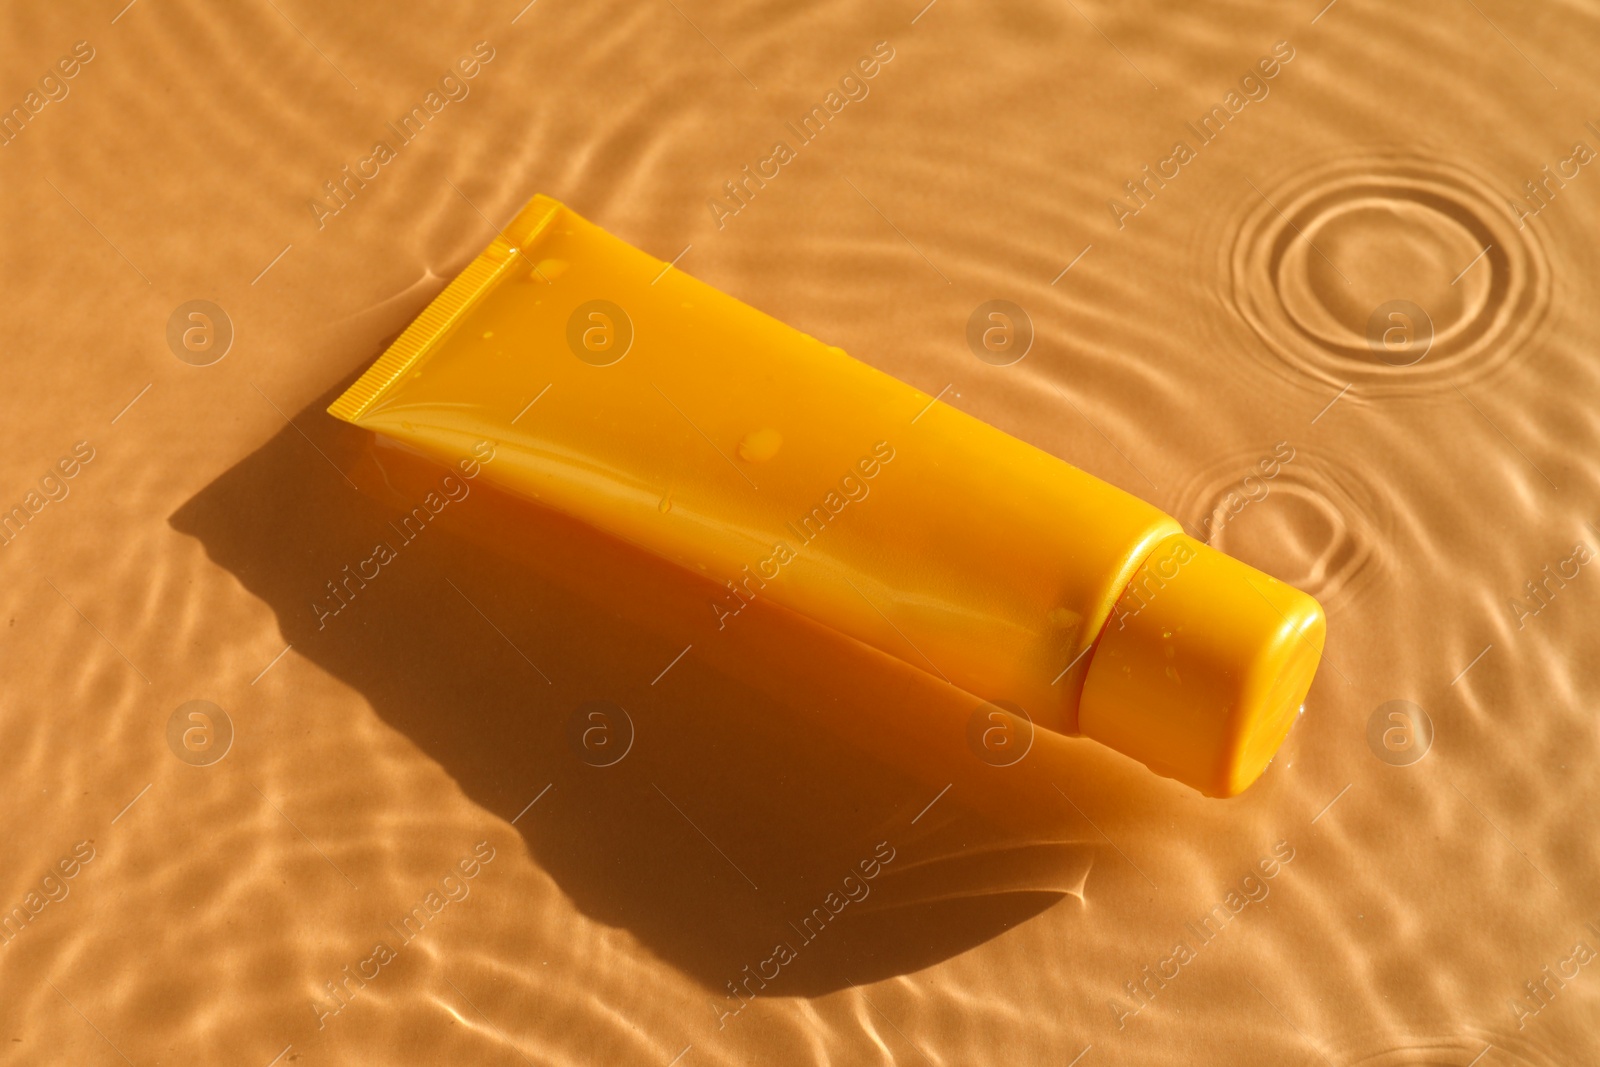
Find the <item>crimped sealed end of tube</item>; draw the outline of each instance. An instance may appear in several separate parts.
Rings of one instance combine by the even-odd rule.
[[[326,410],[336,417],[355,424],[388,389],[435,350],[467,313],[530,252],[564,208],[559,202],[541,195],[534,197],[499,235],[428,305],[377,361]]]

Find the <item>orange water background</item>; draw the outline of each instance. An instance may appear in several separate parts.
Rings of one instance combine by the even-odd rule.
[[[1597,1058],[1600,975],[1574,947],[1600,945],[1596,873],[1594,576],[1546,577],[1599,538],[1594,287],[1600,182],[1573,147],[1599,148],[1594,10],[1572,3],[1110,5],[567,3],[360,8],[286,0],[226,6],[119,1],[6,11],[0,103],[29,113],[0,154],[7,323],[0,507],[20,506],[79,441],[94,453],[0,549],[5,618],[0,908],[22,907],[77,845],[93,854],[0,950],[0,1060],[19,1063],[1052,1064],[1097,1063],[1570,1064]],[[974,701],[921,672],[759,604],[716,634],[700,580],[477,486],[322,630],[310,604],[440,477],[321,410],[534,192],[544,192],[661,259],[1162,507],[1230,552],[1319,596],[1330,614],[1328,654],[1301,721],[1266,777],[1237,800],[1209,801],[1089,742],[1040,734],[1021,763],[990,766],[967,743]],[[894,57],[734,215],[707,205],[883,41]],[[481,41],[493,56],[337,213],[309,206]],[[1282,40],[1294,56],[1165,184],[1139,181]],[[967,348],[967,318],[993,298],[1025,308],[1037,337],[1020,363],[992,367]],[[218,704],[236,731],[225,759],[195,767],[168,747],[168,719],[190,699]],[[235,334],[223,359],[195,367],[168,345],[168,317],[196,298],[222,307]],[[570,739],[574,710],[600,699],[628,710],[633,745],[609,768],[584,763]],[[1373,310],[1403,298],[1428,313],[1435,338],[1418,362],[1378,357],[1367,340]],[[1434,724],[1431,748],[1409,765],[1369,738],[1369,719],[1393,699],[1420,705]],[[811,941],[794,928],[882,844],[895,858]],[[473,854],[491,859],[407,942],[391,926]],[[30,111],[25,97],[80,39],[93,49],[58,99]],[[743,1008],[729,993],[783,941],[799,951]],[[340,1004],[327,992],[381,940],[395,956]],[[1190,929],[1240,887],[1256,895],[1205,941]],[[1294,453],[1272,480],[1243,482],[1283,441]]]

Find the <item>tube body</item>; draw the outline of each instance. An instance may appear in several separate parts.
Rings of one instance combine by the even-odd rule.
[[[1117,600],[1156,545],[1182,529],[1160,510],[714,289],[628,245],[547,198],[538,197],[331,409],[331,413],[454,463],[487,438],[497,451],[484,477],[711,578],[722,589],[705,607],[719,627],[737,627],[745,605],[761,598],[816,619],[988,701],[1015,703],[1040,725],[1073,734],[1094,644]]]

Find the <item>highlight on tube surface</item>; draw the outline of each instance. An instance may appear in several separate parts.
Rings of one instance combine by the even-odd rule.
[[[487,441],[497,457],[483,477],[507,492],[552,507],[654,555],[721,580],[729,593],[707,600],[719,629],[759,597],[979,694],[1004,694],[1057,731],[1088,736],[1212,797],[1237,795],[1264,771],[1292,726],[1316,672],[1326,629],[1315,599],[1184,534],[1175,520],[1131,496],[726,295],[602,230],[549,197],[535,196],[328,411],[450,465]],[[1008,550],[990,556],[975,551],[999,531]],[[515,410],[510,398],[535,394],[548,402]]]

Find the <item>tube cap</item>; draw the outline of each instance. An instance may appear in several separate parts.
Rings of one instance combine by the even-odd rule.
[[[1234,796],[1261,775],[1294,724],[1321,658],[1326,627],[1323,609],[1313,597],[1180,533],[1159,542],[1136,573],[1116,605],[1091,658],[1078,710],[1080,732],[1210,796]]]

